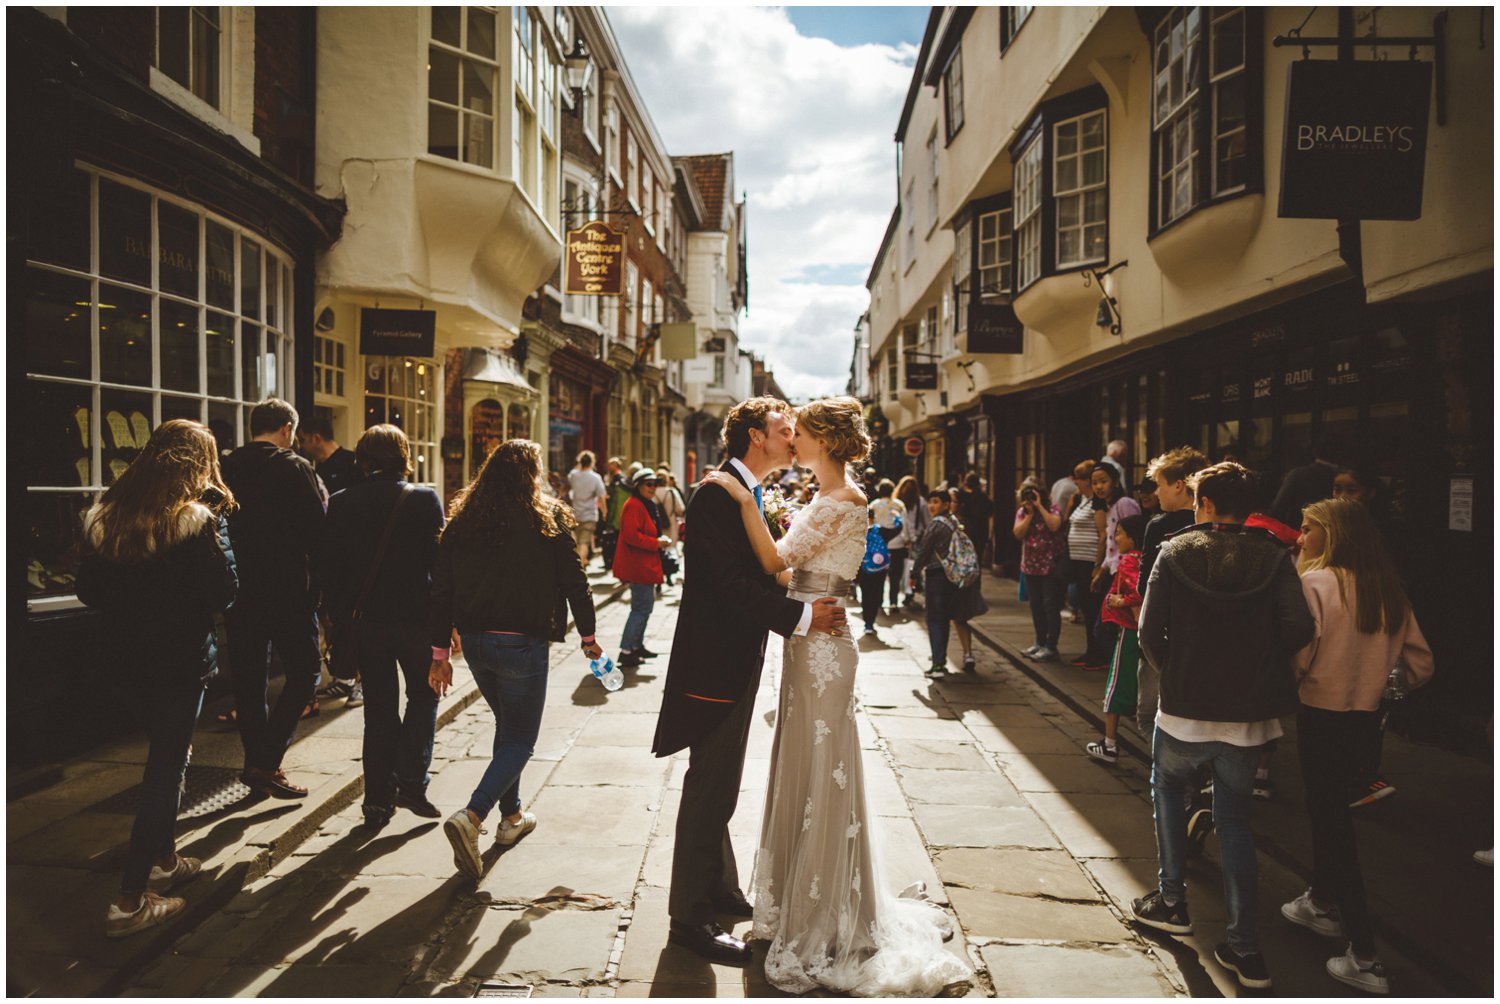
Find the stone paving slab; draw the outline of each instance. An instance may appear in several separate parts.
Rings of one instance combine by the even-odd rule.
[[[971,848],[956,847],[939,850],[935,856],[935,863],[945,885],[1020,895],[1044,896],[1057,900],[1100,902],[1103,898],[1089,875],[1074,858],[1062,851],[1033,849]]]
[[[655,788],[664,783],[669,767],[665,760],[654,756],[649,747],[631,746],[582,746],[573,750],[550,777],[549,785],[553,787],[606,785]]]
[[[935,846],[1058,848],[1060,842],[1029,806],[980,807],[974,806],[915,804],[912,812],[928,843]]]
[[[1140,950],[1121,946],[1084,948],[1069,946],[996,944],[984,946],[980,952],[992,979],[998,997],[1153,997],[1172,996],[1172,989],[1158,974],[1157,966]]]
[[[978,744],[988,752],[998,754],[1075,754],[1080,748],[1076,741],[1052,726],[1034,727],[1001,727],[990,724],[986,721],[973,721],[973,712],[966,712],[964,720],[968,732]]]
[[[1006,777],[1021,791],[1104,794],[1121,794],[1131,789],[1108,767],[1095,762],[1079,749],[1070,754],[998,754],[999,765]]]
[[[1148,858],[1156,855],[1156,841],[1149,808],[1138,796],[1129,794],[1069,794],[1034,792],[1025,797],[1058,836],[1066,850],[1077,858]]]
[[[622,905],[629,904],[646,854],[646,844],[621,845],[599,841],[585,851],[574,845],[533,843],[529,835],[503,855],[479,883],[479,890],[500,900],[529,902],[547,897],[578,895],[597,896]]]
[[[996,770],[966,771],[914,768],[905,768],[900,773],[902,786],[912,801],[921,803],[991,807],[1024,805],[1021,795],[1005,776]]]
[[[457,928],[446,933],[444,948],[431,968],[433,972],[526,982],[599,980],[604,977],[621,919],[621,910],[550,909],[540,906],[524,909],[481,907],[468,914]]]
[[[990,763],[972,742],[938,741],[911,739],[891,739],[888,744],[898,769],[917,768],[975,771],[981,771],[991,767]]]
[[[1019,896],[979,889],[954,888],[949,890],[950,899],[969,936],[976,938],[1050,940],[1064,942],[1118,943],[1133,940],[1132,934],[1116,916],[1101,903],[1092,904],[1056,901],[1032,896]]]
[[[538,827],[524,839],[530,842],[581,847],[594,847],[603,844],[623,845],[643,843],[651,834],[655,818],[652,806],[659,804],[660,794],[642,785],[580,787],[549,784],[527,808],[538,816]]]

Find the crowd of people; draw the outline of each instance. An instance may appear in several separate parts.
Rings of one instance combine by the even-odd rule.
[[[410,444],[397,426],[367,428],[352,452],[338,445],[327,422],[300,423],[289,403],[269,398],[250,411],[250,442],[222,457],[208,428],[188,420],[166,421],[87,515],[78,596],[102,612],[150,747],[119,895],[107,908],[105,934],[121,938],[165,921],[186,904],[165,894],[200,871],[201,862],[176,852],[173,834],[195,723],[217,664],[228,666],[244,762],[241,779],[255,797],[298,799],[309,793],[282,768],[300,720],[316,713],[325,655],[346,696],[363,686],[364,824],[378,830],[401,808],[432,819],[443,815],[426,797],[438,702],[452,685],[452,655],[461,651],[496,722],[492,759],[466,805],[443,822],[457,870],[477,878],[484,868],[478,838],[497,806],[496,844],[511,845],[538,824],[520,803],[519,781],[539,731],[546,695],[550,643],[564,640],[571,614],[585,655],[601,658],[586,567],[597,549],[631,601],[617,656],[625,669],[651,658],[646,632],[659,589],[677,574],[688,503],[670,471],[611,457],[602,476],[591,451],[580,452],[560,494],[547,488],[541,447],[523,439],[498,444],[446,512],[436,491],[413,483]],[[1252,799],[1270,797],[1269,748],[1283,735],[1280,719],[1294,714],[1315,857],[1313,886],[1280,910],[1288,921],[1348,943],[1326,966],[1333,978],[1371,992],[1389,990],[1373,938],[1350,812],[1395,791],[1378,773],[1387,696],[1431,679],[1434,658],[1411,611],[1380,515],[1381,482],[1362,467],[1338,465],[1321,446],[1312,464],[1290,471],[1267,512],[1259,511],[1256,475],[1231,460],[1214,464],[1190,446],[1167,451],[1146,465],[1146,483],[1132,493],[1120,441],[1050,485],[1030,476],[1017,487],[1013,532],[1035,643],[1022,654],[1039,663],[1059,661],[1063,610],[1071,607],[1085,631],[1085,650],[1071,665],[1106,672],[1103,735],[1086,752],[1106,765],[1119,761],[1119,719],[1133,718],[1150,748],[1159,887],[1132,905],[1139,923],[1176,935],[1191,933],[1183,861],[1210,826],[1219,835],[1229,926],[1215,957],[1247,987],[1270,986],[1256,931],[1257,862],[1249,822]],[[921,608],[931,645],[929,677],[946,675],[950,632],[959,637],[963,673],[975,673],[970,622],[987,610],[981,587],[994,507],[977,472],[927,490],[911,475],[894,482],[866,467],[854,492],[866,547],[856,578],[865,635],[876,635],[879,615]],[[749,533],[782,522],[818,488],[794,465],[767,477],[742,500]],[[273,652],[285,677],[278,697],[268,700]]]

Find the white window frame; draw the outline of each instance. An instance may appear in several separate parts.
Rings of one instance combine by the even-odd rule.
[[[1042,276],[1041,238],[1042,234],[1043,135],[1039,132],[1016,159],[1014,175],[1013,201],[1016,263],[1014,289],[1020,291]]]
[[[637,323],[639,312],[639,268],[633,260],[627,258],[625,265],[625,288],[623,300],[624,326],[623,341],[632,347],[636,345],[638,336]]]
[[[410,483],[437,487],[442,477],[442,466],[438,456],[438,444],[443,432],[444,404],[439,388],[444,386],[441,363],[437,360],[402,357],[363,356],[364,382],[362,388],[364,403],[362,417],[367,427],[378,420],[398,425],[407,436],[411,449],[413,472]],[[383,401],[383,417],[370,415],[370,405],[373,400]],[[393,421],[394,405],[401,408],[401,421]],[[383,388],[374,386],[377,366]]]
[[[1009,207],[980,214],[977,219],[977,233],[979,292],[981,299],[994,299],[1011,295],[1013,254],[1012,211]],[[993,236],[985,235],[988,221]],[[986,282],[986,277],[993,277],[996,282]]]
[[[1244,191],[1249,183],[1246,179],[1234,184],[1222,184],[1220,177],[1220,145],[1239,136],[1241,144],[1241,158],[1247,160],[1250,154],[1248,141],[1249,99],[1247,83],[1249,17],[1244,7],[1224,9],[1213,8],[1207,50],[1210,63],[1208,70],[1213,99],[1212,118],[1212,195],[1218,197]],[[1217,55],[1216,36],[1220,26],[1234,18],[1240,18],[1240,41],[1239,60],[1236,65],[1221,68],[1215,62]],[[1229,86],[1238,86],[1242,92],[1240,125],[1227,129],[1221,129],[1221,111],[1222,95]],[[1243,176],[1248,177],[1248,166],[1240,168]]]
[[[937,226],[939,211],[939,176],[940,168],[937,144],[937,127],[935,123],[927,141],[928,172],[930,181],[928,195],[928,224],[927,231],[929,236]]]
[[[962,52],[961,46],[955,49],[953,56],[943,75],[943,81],[946,140],[950,143],[963,127],[964,121]]]
[[[624,133],[625,141],[624,187],[627,200],[631,207],[639,212],[639,148],[632,129],[626,129]]]
[[[1198,184],[1199,139],[1195,120],[1199,95],[1198,74],[1192,61],[1204,59],[1202,7],[1178,7],[1171,10],[1157,26],[1153,40],[1152,95],[1153,143],[1157,144],[1157,226],[1163,226],[1191,212],[1201,200]]]
[[[1103,261],[1107,256],[1109,159],[1107,110],[1100,108],[1055,122],[1051,127],[1053,135],[1053,155],[1052,172],[1054,215],[1054,252],[1055,266],[1060,269]],[[1089,183],[1084,180],[1085,156],[1097,152],[1103,167],[1098,180]],[[1099,144],[1086,149],[1082,146],[1086,123],[1094,119],[1100,120]],[[1099,228],[1104,234],[1103,253],[1094,256],[1086,253],[1088,233]],[[1059,154],[1059,138],[1067,128],[1072,128],[1077,138],[1077,148],[1070,154]],[[1064,202],[1076,199],[1078,210],[1077,223],[1065,227],[1062,222]],[[1077,257],[1063,258],[1063,237],[1065,232],[1077,233]],[[1075,185],[1064,188],[1060,181],[1063,164],[1074,164]],[[1102,193],[1102,209],[1097,217],[1086,216],[1091,194]]]
[[[499,166],[500,122],[500,60],[501,34],[500,19],[490,7],[460,7],[460,41],[457,47],[432,36],[431,8],[428,8],[429,53],[435,50],[451,55],[458,61],[458,104],[454,105],[433,97],[431,87],[431,58],[429,54],[429,72],[425,82],[427,90],[426,111],[427,115],[425,148],[430,155],[490,171],[497,171]],[[472,8],[495,17],[495,56],[491,58],[469,51],[469,12]],[[479,68],[475,73],[487,73],[490,81],[490,110],[489,115],[464,107],[465,63]],[[454,115],[457,123],[456,148],[458,157],[435,151],[432,146],[432,114],[435,107]],[[465,127],[470,118],[489,123],[488,149],[482,151],[489,163],[480,162],[473,153],[477,145],[469,140],[471,130]]]

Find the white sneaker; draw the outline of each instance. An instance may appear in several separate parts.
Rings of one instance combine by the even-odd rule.
[[[1477,863],[1492,868],[1494,865],[1494,848],[1474,851],[1473,860]]]
[[[1305,891],[1295,899],[1282,905],[1281,913],[1288,920],[1324,936],[1336,937],[1342,935],[1342,926],[1337,908],[1326,911],[1319,910],[1313,901],[1310,889]]]
[[[1362,963],[1353,955],[1352,948],[1347,950],[1344,955],[1329,959],[1325,967],[1330,976],[1341,982],[1367,992],[1385,994],[1389,992],[1389,986],[1383,965],[1379,960],[1368,963]]]
[[[1031,658],[1035,658],[1044,647],[1040,645],[1035,644],[1021,651],[1021,653],[1024,657]]]
[[[361,706],[365,703],[365,699],[363,691],[362,681],[357,680],[352,684],[348,698],[344,707],[357,707]]]
[[[177,854],[173,869],[164,870],[153,864],[148,879],[148,889],[158,892],[164,892],[193,877],[201,871],[202,861],[198,859]]]
[[[444,821],[443,829],[453,848],[455,867],[461,872],[478,880],[482,875],[482,861],[478,845],[478,836],[485,831],[483,827],[476,825],[467,809],[461,809]]]
[[[517,823],[513,824],[502,818],[496,833],[495,843],[502,846],[510,846],[514,844],[525,835],[535,829],[537,822],[537,817],[529,812],[523,812],[521,820]]]
[[[174,897],[164,897],[148,890],[143,895],[141,905],[131,913],[120,909],[111,903],[107,912],[105,924],[105,935],[110,938],[121,938],[160,924],[184,909],[186,905],[185,899]]]

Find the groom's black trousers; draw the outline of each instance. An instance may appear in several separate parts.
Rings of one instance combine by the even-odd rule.
[[[714,900],[739,892],[739,878],[728,826],[736,807],[744,764],[749,728],[760,680],[758,672],[725,720],[690,747],[689,769],[685,775],[676,827],[669,904],[671,919],[697,925],[715,920]]]

